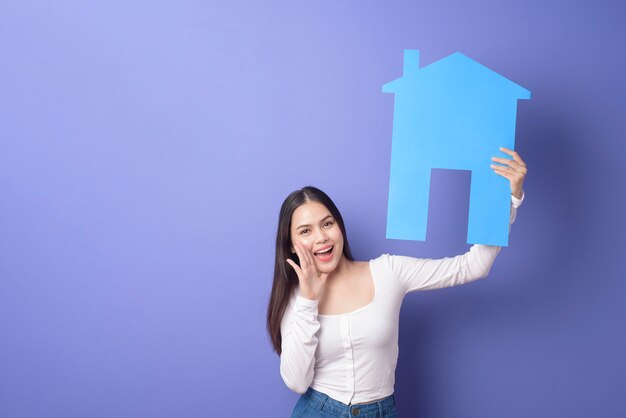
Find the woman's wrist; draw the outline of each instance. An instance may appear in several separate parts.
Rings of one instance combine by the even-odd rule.
[[[301,297],[305,298],[306,299],[317,301],[319,298],[318,296],[313,294],[314,293],[302,292],[301,293]]]

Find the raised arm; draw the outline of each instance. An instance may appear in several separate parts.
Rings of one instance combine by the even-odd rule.
[[[305,393],[314,378],[315,354],[318,343],[316,334],[320,327],[317,317],[318,313],[318,301],[304,298],[300,296],[295,296],[287,307],[281,323],[281,332],[282,340],[280,360],[280,374],[288,388],[298,393]]]
[[[291,298],[281,322],[281,339],[280,373],[286,385],[292,390],[298,393],[305,393],[314,378],[315,354],[318,343],[317,333],[320,327],[318,319],[318,302],[319,296],[325,286],[328,273],[319,273],[316,268],[310,250],[305,249],[300,243],[293,243],[294,249],[297,253],[300,265],[296,264],[290,259],[286,260],[294,269],[298,277],[299,287]]]
[[[401,283],[407,293],[412,291],[434,289],[459,285],[473,281],[487,276],[501,247],[475,244],[464,254],[453,257],[448,257],[441,259],[427,259],[402,256],[389,256],[390,266],[395,276]],[[524,198],[524,194],[522,190],[520,200],[511,194],[511,204],[510,225],[515,221],[517,209],[521,204]]]

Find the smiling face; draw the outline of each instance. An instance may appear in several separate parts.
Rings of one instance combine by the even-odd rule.
[[[292,243],[298,243],[312,254],[318,272],[323,273],[329,273],[334,270],[342,260],[343,256],[343,246],[344,240],[342,232],[337,222],[328,209],[322,204],[316,201],[308,201],[297,208],[293,213],[291,222],[290,233]],[[291,251],[295,254],[295,250],[292,246]],[[329,249],[330,247],[330,251],[323,251]]]

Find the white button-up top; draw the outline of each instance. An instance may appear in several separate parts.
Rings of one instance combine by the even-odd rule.
[[[301,297],[297,286],[281,321],[282,351],[280,358],[280,373],[287,386],[295,392],[304,393],[309,386],[345,404],[365,403],[391,395],[394,391],[395,371],[398,355],[398,336],[399,314],[404,296],[410,291],[433,289],[460,285],[487,276],[501,247],[475,244],[464,255],[440,259],[426,259],[384,254],[368,262],[375,287],[375,295],[370,303],[352,312],[336,315],[323,315],[318,313],[318,301]],[[512,196],[510,223],[514,222],[517,208],[521,205],[524,196],[519,200]]]

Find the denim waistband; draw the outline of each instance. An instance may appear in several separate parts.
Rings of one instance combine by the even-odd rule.
[[[355,404],[347,405],[334,399],[323,393],[315,390],[309,387],[304,395],[308,397],[312,403],[314,408],[327,413],[339,416],[366,418],[384,417],[388,414],[395,410],[395,400],[393,394],[376,401],[359,404]]]

